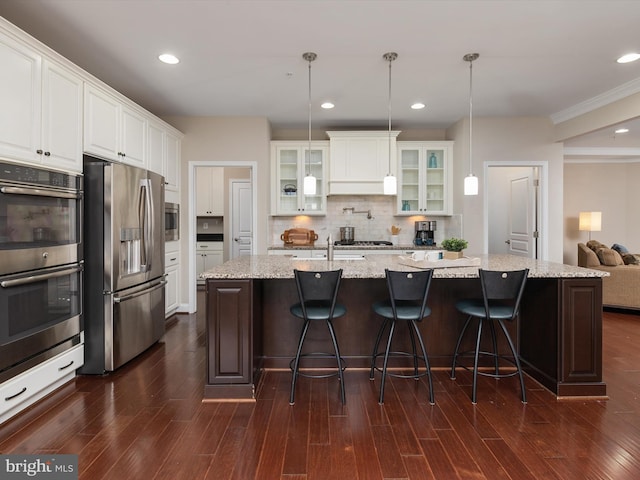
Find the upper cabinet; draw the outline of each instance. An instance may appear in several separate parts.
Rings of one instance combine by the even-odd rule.
[[[196,174],[196,216],[224,216],[224,167],[197,167]]]
[[[326,215],[326,177],[329,142],[325,141],[312,142],[309,156],[309,142],[281,141],[272,141],[271,146],[271,175],[272,183],[271,214],[275,216],[308,215]],[[307,196],[303,191],[304,177],[310,172],[316,179],[316,194]]]
[[[146,168],[146,151],[147,119],[143,112],[138,111],[133,104],[127,105],[95,85],[86,82],[84,98],[85,125],[84,132],[84,151],[111,160]]]
[[[329,174],[329,195],[347,194],[352,195],[383,195],[383,179],[389,173],[396,174],[396,138],[400,131],[327,131],[330,138]]]
[[[0,62],[3,72],[0,79],[0,156],[29,163],[46,165],[63,170],[82,171],[82,81],[81,77],[59,63],[0,31]]]
[[[427,214],[432,215],[452,215],[452,156],[453,142],[441,142],[398,142],[399,168],[399,174],[397,204],[397,215]]]
[[[178,192],[180,181],[180,161],[181,135],[177,133],[170,132],[164,125],[157,121],[149,120],[147,133],[148,145],[147,149],[148,163],[147,168],[164,176],[166,189],[167,192]]]

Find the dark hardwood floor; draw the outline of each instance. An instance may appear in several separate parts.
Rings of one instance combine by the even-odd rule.
[[[300,379],[294,407],[288,404],[290,372],[267,372],[255,402],[201,403],[205,370],[203,314],[178,316],[162,342],[117,372],[106,377],[81,376],[0,427],[0,453],[77,453],[81,479],[240,479],[490,479],[640,479],[640,316],[607,312],[604,316],[604,379],[608,385],[609,401],[559,400],[527,377],[528,405],[522,405],[516,378],[497,380],[481,378],[476,407],[470,403],[470,374],[461,371],[453,382],[444,370],[435,370],[436,406],[429,406],[425,381],[391,379],[387,384],[384,407],[378,404],[379,373],[371,383],[365,370],[346,372],[347,405],[341,406],[337,379]]]

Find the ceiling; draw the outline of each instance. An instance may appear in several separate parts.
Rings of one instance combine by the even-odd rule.
[[[622,65],[614,60],[624,53],[640,51],[638,28],[640,1],[606,0],[597,1],[453,0],[372,1],[330,0],[228,0],[0,0],[0,14],[158,116],[266,116],[274,128],[303,128],[308,123],[308,64],[301,55],[310,50],[319,56],[312,64],[313,124],[314,128],[388,128],[389,63],[383,59],[384,52],[397,51],[398,58],[392,65],[392,125],[395,130],[445,128],[469,114],[469,64],[461,59],[465,53],[477,52],[481,55],[473,65],[473,116],[555,116],[622,86],[631,93],[640,90],[640,61]],[[161,64],[156,57],[165,51],[179,56],[179,65]],[[322,110],[318,105],[328,99],[337,105],[331,110]],[[427,105],[424,110],[411,110],[410,105],[419,100]],[[610,131],[601,138],[610,141]]]

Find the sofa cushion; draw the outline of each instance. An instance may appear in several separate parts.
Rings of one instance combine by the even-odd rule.
[[[608,266],[624,265],[624,261],[618,252],[612,249],[608,248],[599,248],[596,253],[601,263]]]
[[[629,250],[624,246],[616,243],[614,244],[613,244],[611,248],[616,251],[622,255],[630,253],[629,252]]]
[[[595,252],[596,252],[601,248],[608,248],[607,245],[603,244],[600,242],[596,240],[589,240],[586,244],[586,246]]]
[[[589,248],[583,243],[578,243],[578,265],[586,268],[597,267],[601,265],[600,261],[597,255],[593,250]]]
[[[637,254],[626,253],[621,255],[625,265],[639,265],[640,263],[640,255],[638,254]]]

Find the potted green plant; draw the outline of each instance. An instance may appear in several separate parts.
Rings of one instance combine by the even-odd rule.
[[[466,240],[453,237],[448,239],[443,240],[441,244],[446,251],[444,253],[444,259],[457,259],[462,257],[463,255],[462,251],[468,246],[468,242]]]

